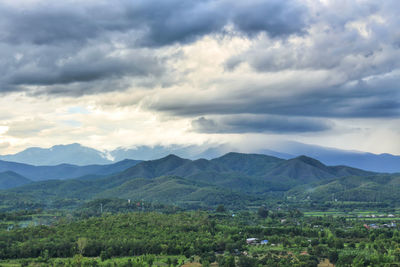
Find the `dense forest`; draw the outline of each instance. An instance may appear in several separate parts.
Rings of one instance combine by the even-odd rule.
[[[306,216],[297,210],[271,210],[261,207],[255,212],[241,212],[233,214],[220,206],[216,212],[204,212],[198,211],[186,212],[166,210],[167,212],[149,212],[107,213],[85,219],[77,217],[61,218],[50,226],[31,226],[9,230],[3,229],[0,233],[0,264],[13,263],[36,266],[35,264],[62,266],[108,266],[114,261],[123,266],[140,266],[159,265],[154,261],[160,261],[175,266],[199,262],[204,266],[211,264],[222,266],[316,266],[321,262],[329,261],[339,266],[387,266],[400,261],[400,232],[395,224],[382,222],[375,224],[358,219],[353,220],[342,217],[326,216]],[[25,214],[13,214],[18,217]]]

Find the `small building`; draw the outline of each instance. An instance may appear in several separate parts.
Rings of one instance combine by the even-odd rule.
[[[255,244],[257,242],[257,238],[247,238],[246,241],[247,244]]]
[[[393,218],[396,217],[392,214],[389,214],[388,216],[389,218]]]
[[[378,225],[374,224],[370,224],[370,228],[374,229],[378,229],[380,227]]]

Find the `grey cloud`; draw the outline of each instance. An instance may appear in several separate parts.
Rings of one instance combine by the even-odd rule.
[[[261,31],[275,37],[301,33],[306,26],[305,15],[307,10],[294,0],[280,2],[275,0],[255,0],[240,4],[230,1],[196,0],[182,1],[142,0],[138,1],[118,0],[111,2],[84,1],[77,6],[73,1],[43,1],[23,7],[18,7],[0,3],[0,70],[2,74],[0,81],[0,92],[25,91],[32,95],[39,94],[79,95],[121,89],[127,77],[139,78],[137,86],[153,86],[157,84],[166,84],[173,80],[166,72],[165,60],[170,56],[159,56],[158,49],[167,45],[191,42],[202,36],[215,33],[224,34],[225,27],[232,24],[238,31],[249,36]],[[256,8],[257,17],[251,17]],[[153,77],[153,81],[149,81],[146,77]]]
[[[192,126],[195,131],[206,133],[260,133],[264,132],[283,133],[318,132],[328,130],[332,128],[332,124],[325,120],[296,117],[273,116],[267,115],[238,115],[234,116],[226,116],[215,118],[209,118],[201,117],[192,121]]]
[[[285,4],[285,1],[276,0],[264,1],[256,1],[246,1],[246,4],[237,3],[238,11],[233,16],[233,21],[237,28],[243,32],[250,34],[253,33],[257,33],[261,31],[267,31],[272,36],[277,36],[285,34],[301,33],[307,25],[307,19],[305,16],[307,13],[306,7],[299,2],[290,1]]]
[[[15,121],[11,122],[5,125],[9,127],[8,131],[5,133],[7,136],[18,137],[29,137],[33,135],[37,135],[44,130],[49,129],[54,127],[54,124],[50,122],[46,121],[45,121],[41,118],[37,117],[33,118],[21,121]]]
[[[89,51],[89,53],[73,57],[61,65],[52,64],[32,65],[21,68],[10,76],[10,83],[17,85],[42,85],[65,84],[76,82],[84,82],[107,78],[120,77],[125,75],[136,76],[145,76],[151,74],[159,75],[163,72],[163,68],[160,64],[156,57],[141,55],[140,52],[129,55],[123,57],[107,56],[107,51]]]
[[[125,77],[133,78],[162,77],[165,72],[164,58],[156,55],[153,52],[142,49],[125,49],[120,53],[115,53],[115,47],[110,44],[93,44],[93,45],[80,48],[72,45],[31,47],[25,45],[16,47],[14,53],[8,53],[14,49],[3,44],[4,49],[0,54],[4,54],[3,60],[0,64],[0,69],[3,75],[0,79],[0,92],[21,91],[27,91],[34,94],[40,93],[45,94],[57,91],[60,93],[65,91],[65,94],[72,95],[90,94],[102,91],[112,91],[122,89],[122,85],[126,85]],[[28,88],[35,86],[35,92]],[[14,56],[20,54],[18,61]],[[59,90],[61,86],[65,89]]]
[[[286,88],[263,88],[261,83],[257,89],[250,90],[244,86],[240,91],[244,93],[238,95],[228,94],[210,99],[204,99],[195,95],[187,96],[185,102],[180,99],[163,99],[158,102],[154,102],[148,105],[148,108],[165,112],[180,116],[203,116],[209,114],[268,114],[297,116],[343,118],[366,118],[370,117],[375,118],[396,117],[400,116],[400,92],[398,85],[400,82],[400,71],[391,74],[379,76],[365,81],[358,81],[335,86],[323,87],[319,87],[313,90],[299,90],[289,95],[284,94]],[[263,92],[268,90],[274,92],[282,90],[283,94],[273,95],[263,94]],[[288,86],[297,86],[295,82]],[[308,77],[303,77],[302,81]]]
[[[71,41],[80,42],[95,38],[108,32],[128,32],[135,29],[136,34],[143,34],[138,42],[147,45],[164,45],[179,42],[186,42],[192,40],[196,37],[215,32],[221,32],[227,24],[233,23],[237,29],[246,34],[264,31],[274,36],[290,34],[300,32],[306,26],[305,17],[306,9],[295,0],[284,1],[270,0],[254,0],[239,4],[231,1],[195,0],[182,1],[178,0],[165,1],[159,0],[141,0],[137,1],[119,0],[115,1],[97,4],[82,2],[79,6],[66,2],[57,2],[38,5],[31,8],[16,10],[6,6],[1,6],[1,11],[0,27],[3,33],[0,37],[1,40],[13,43],[17,42],[30,42],[38,45]]]
[[[306,17],[307,9],[297,1],[257,0],[248,1],[240,3],[229,1],[198,1],[194,0],[186,1],[181,1],[177,0],[165,2],[154,0],[140,3],[130,7],[128,13],[130,17],[136,18],[135,20],[139,25],[144,22],[145,24],[146,33],[141,42],[146,45],[164,45],[176,42],[186,42],[191,41],[202,35],[224,31],[224,27],[231,23],[239,31],[247,35],[253,35],[261,32],[265,32],[273,37],[301,33],[307,25]]]
[[[216,93],[217,97],[201,99],[205,96],[189,95],[186,101],[177,103],[174,99],[165,99],[149,105],[150,108],[182,116],[204,116],[210,114],[267,114],[297,116],[341,118],[391,118],[400,116],[400,49],[398,45],[400,38],[399,30],[400,24],[398,17],[400,6],[397,1],[390,1],[380,4],[368,1],[330,1],[327,7],[316,3],[315,14],[310,18],[312,22],[305,35],[299,35],[294,39],[271,40],[270,38],[261,38],[253,42],[247,51],[229,58],[225,64],[226,70],[231,71],[231,77],[237,75],[242,77],[239,86],[229,82],[214,84],[210,82],[209,87],[220,87],[223,93]],[[298,81],[288,79],[271,87],[271,83],[255,81],[241,74],[239,67],[242,63],[246,63],[256,72],[259,77],[265,73],[271,77],[272,72],[277,77],[284,77],[291,73],[299,73]],[[313,76],[324,75],[328,78],[315,82]],[[343,4],[343,12],[336,11]]]
[[[399,45],[400,35],[398,31],[400,24],[398,17],[400,7],[396,1],[388,1],[378,4],[374,1],[344,1],[338,2],[332,1],[326,6],[320,6],[316,3],[317,14],[310,15],[310,27],[306,29],[309,33],[293,42],[284,39],[277,45],[268,39],[257,43],[241,54],[232,56],[226,63],[226,70],[233,70],[242,63],[246,62],[258,72],[278,72],[288,70],[302,70],[306,69],[338,71],[348,76],[348,80],[361,79],[368,76],[382,74],[400,67],[400,49]],[[337,12],[338,8],[342,12]]]

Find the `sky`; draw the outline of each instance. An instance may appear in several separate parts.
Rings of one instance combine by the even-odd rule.
[[[372,0],[249,0],[245,1],[225,0],[65,0],[61,1],[39,0],[0,0],[0,154],[14,153],[33,146],[48,147],[59,144],[80,143],[100,150],[143,145],[204,145],[233,144],[238,147],[259,148],[282,141],[292,141],[351,150],[400,155],[400,9],[399,0],[376,1]]]

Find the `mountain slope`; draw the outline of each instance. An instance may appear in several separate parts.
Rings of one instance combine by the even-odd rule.
[[[1,172],[0,175],[0,189],[8,189],[20,186],[31,183],[32,181],[14,172],[8,171],[4,172]]]
[[[301,183],[308,183],[331,178],[338,177],[342,177],[350,175],[354,175],[365,176],[372,175],[373,173],[345,166],[327,166],[323,164],[319,161],[309,157],[303,156],[299,156],[299,157],[281,162],[269,171],[265,176],[266,178],[271,177],[284,177],[292,179]]]
[[[66,179],[75,178],[91,174],[92,175],[99,175],[103,176],[112,174],[120,172],[133,166],[140,162],[135,160],[125,160],[113,164],[105,165],[97,165],[79,166],[67,164],[63,164],[54,166],[34,166],[26,164],[11,162],[4,161],[0,161],[0,172],[11,171],[23,176],[29,179],[34,181],[38,181],[54,179]]]
[[[293,159],[287,160],[261,155],[249,154],[229,153],[221,157],[211,160],[200,159],[192,161],[172,155],[156,160],[141,162],[121,172],[108,176],[104,176],[92,174],[78,179],[56,180],[37,182],[8,190],[0,193],[0,200],[8,205],[18,205],[19,209],[31,201],[35,202],[35,207],[65,207],[69,205],[76,205],[85,201],[107,197],[112,198],[138,199],[175,204],[186,207],[206,207],[212,205],[222,204],[237,207],[253,201],[265,201],[266,197],[282,196],[284,192],[296,192],[299,196],[302,191],[292,191],[299,188],[322,186],[341,179],[345,179],[347,175],[352,175],[361,181],[366,178],[377,174],[343,166],[329,167],[314,159],[303,156]],[[127,162],[118,163],[126,167]],[[334,188],[342,189],[335,184]],[[20,202],[25,199],[30,201]]]
[[[211,160],[211,162],[216,163],[222,165],[231,170],[235,171],[249,175],[262,175],[268,172],[271,168],[275,167],[279,163],[284,162],[285,160],[275,157],[265,155],[257,154],[248,154],[229,152],[231,153],[226,154],[221,157]]]
[[[296,196],[296,198],[300,200],[309,197],[313,200],[321,202],[335,200],[340,201],[372,202],[381,202],[383,201],[395,203],[400,203],[398,196],[400,193],[400,174],[377,174],[365,177],[355,176],[349,176],[336,179],[322,181],[315,184],[310,184],[291,190],[286,194],[289,196]]]

